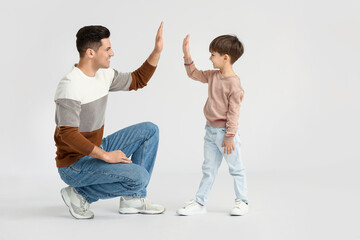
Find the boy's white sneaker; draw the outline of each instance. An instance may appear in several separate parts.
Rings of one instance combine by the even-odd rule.
[[[145,214],[159,214],[163,213],[166,209],[162,206],[158,204],[154,204],[150,202],[147,198],[138,197],[134,197],[130,199],[125,199],[124,197],[120,197],[120,200],[119,213],[124,214],[134,214],[138,213]]]
[[[230,215],[235,216],[241,216],[247,214],[249,210],[249,208],[248,204],[244,202],[241,200],[236,200],[235,203],[234,207],[230,210]]]
[[[204,214],[208,211],[206,211],[206,206],[204,206],[198,203],[194,200],[190,200],[192,201],[187,202],[185,206],[184,207],[177,210],[177,214],[184,216],[188,216],[195,215]]]
[[[68,187],[61,189],[61,195],[65,203],[69,208],[69,211],[72,216],[77,219],[90,219],[94,217],[94,213],[89,210],[89,204],[81,195],[77,193],[73,187],[69,186]]]

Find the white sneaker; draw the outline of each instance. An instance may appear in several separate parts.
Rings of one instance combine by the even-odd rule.
[[[94,217],[94,213],[89,210],[89,204],[81,195],[77,193],[73,187],[69,186],[68,187],[61,189],[61,194],[63,199],[65,203],[69,208],[69,211],[74,218],[79,219],[90,219]]]
[[[131,199],[125,199],[124,197],[120,197],[120,200],[119,213],[124,214],[133,214],[137,213],[146,214],[160,214],[162,213],[166,210],[163,206],[156,204],[151,203],[147,198],[135,197]]]
[[[241,216],[247,214],[249,210],[249,208],[248,204],[244,202],[241,200],[236,200],[235,203],[234,207],[230,210],[230,215],[235,216]]]
[[[184,207],[177,210],[177,214],[184,216],[188,216],[195,215],[204,214],[208,211],[206,211],[206,206],[204,206],[198,203],[194,200],[190,200],[192,201],[187,202],[185,206]]]

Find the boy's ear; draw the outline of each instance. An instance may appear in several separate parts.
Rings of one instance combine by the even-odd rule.
[[[229,61],[230,61],[230,56],[227,54],[224,55],[224,60]]]

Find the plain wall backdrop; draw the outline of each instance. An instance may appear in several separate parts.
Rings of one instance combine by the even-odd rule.
[[[329,1],[321,0],[288,1],[284,0],[258,1],[231,0],[133,1],[55,1],[3,1],[0,7],[1,37],[0,66],[1,70],[0,105],[0,162],[0,239],[25,239],[32,235],[38,239],[47,239],[51,236],[61,239],[68,238],[68,229],[72,229],[73,238],[112,238],[118,234],[119,224],[123,226],[120,237],[131,238],[134,232],[146,239],[192,239],[191,235],[218,239],[225,233],[237,234],[239,239],[348,239],[355,236],[359,239],[358,228],[360,194],[358,186],[360,179],[358,172],[360,156],[358,148],[360,131],[360,43],[360,0]],[[111,66],[121,72],[134,71],[144,62],[153,50],[156,32],[162,20],[164,23],[164,47],[158,67],[147,87],[136,92],[110,92],[105,120],[105,136],[127,126],[144,121],[152,121],[160,127],[160,142],[158,156],[149,190],[150,198],[167,206],[167,213],[158,217],[127,217],[116,214],[117,200],[100,201],[94,205],[96,220],[85,222],[74,222],[61,200],[58,190],[65,185],[58,176],[54,158],[56,149],[54,144],[55,114],[54,94],[59,81],[79,59],[75,44],[76,32],[85,25],[104,25],[112,31],[110,38],[115,55],[111,60]],[[205,120],[202,110],[207,97],[207,85],[188,79],[183,65],[182,40],[190,33],[190,50],[197,67],[203,70],[212,69],[208,47],[212,39],[223,34],[236,34],[245,45],[245,54],[234,64],[234,70],[240,77],[245,94],[240,113],[240,129],[243,157],[248,173],[251,213],[245,218],[230,219],[225,212],[233,203],[232,185],[225,163],[220,169],[220,176],[209,202],[210,213],[199,221],[194,218],[174,217],[176,208],[194,194],[200,180],[203,157],[203,143]],[[161,229],[160,236],[156,230],[149,235],[152,229]]]
[[[124,72],[136,70],[151,53],[157,28],[162,20],[164,21],[164,48],[157,70],[146,88],[135,92],[110,93],[105,125],[105,135],[137,122],[152,121],[160,126],[161,136],[156,171],[175,172],[199,171],[198,167],[192,167],[193,163],[201,164],[205,120],[202,111],[207,95],[207,86],[188,78],[183,67],[182,41],[186,34],[190,34],[190,50],[197,67],[204,70],[211,69],[208,46],[212,39],[221,34],[236,34],[245,46],[245,54],[233,65],[236,72],[240,77],[246,94],[241,108],[240,127],[243,144],[243,157],[248,169],[254,171],[288,170],[295,171],[313,167],[336,166],[340,169],[357,166],[360,155],[356,148],[359,142],[360,123],[359,104],[360,74],[358,68],[360,64],[359,1],[238,1],[21,1],[2,3],[0,16],[2,24],[1,51],[2,86],[0,90],[1,118],[1,158],[3,165],[0,169],[0,175],[40,174],[51,171],[55,173],[55,149],[53,139],[55,106],[53,99],[57,83],[79,59],[75,44],[77,30],[85,25],[98,24],[106,26],[111,30],[111,42],[116,56],[112,58],[111,67]]]

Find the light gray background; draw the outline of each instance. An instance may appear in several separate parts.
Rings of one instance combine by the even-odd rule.
[[[1,28],[1,67],[2,71],[0,94],[1,115],[0,134],[1,157],[0,178],[0,239],[50,238],[57,239],[206,239],[232,238],[243,239],[360,239],[360,232],[354,228],[359,225],[359,146],[360,32],[360,2],[356,0],[334,1],[238,1],[188,1],[37,1],[13,1],[1,4],[0,12]],[[71,218],[60,197],[59,190],[65,186],[58,176],[54,161],[55,149],[53,140],[55,107],[53,99],[57,83],[78,59],[75,43],[75,34],[83,25],[100,24],[110,28],[112,46],[115,53],[110,66],[124,72],[135,70],[152,52],[156,31],[162,19],[164,23],[164,48],[158,68],[147,87],[136,92],[110,93],[106,116],[105,135],[137,122],[152,121],[160,127],[160,143],[156,167],[149,188],[149,198],[167,206],[167,213],[157,216],[117,215],[118,199],[99,201],[91,206],[96,218],[90,221],[76,221]],[[243,157],[248,171],[250,206],[250,215],[237,218],[228,216],[227,212],[233,204],[232,182],[224,162],[210,197],[207,215],[195,217],[176,217],[175,210],[194,195],[201,177],[202,150],[205,120],[202,111],[207,95],[207,86],[189,79],[184,71],[182,55],[182,40],[188,32],[191,36],[190,47],[193,58],[199,69],[211,69],[208,46],[212,39],[221,34],[236,34],[245,45],[245,53],[233,67],[241,79],[245,94],[240,117]]]

